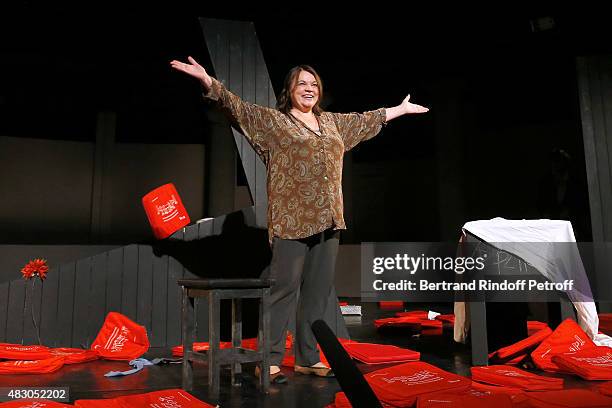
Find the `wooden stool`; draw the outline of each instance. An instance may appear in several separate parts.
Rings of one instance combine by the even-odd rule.
[[[212,394],[218,395],[220,382],[220,365],[231,364],[232,370],[232,385],[238,385],[237,375],[241,373],[241,363],[258,362],[261,370],[260,381],[262,391],[267,393],[269,385],[269,352],[270,348],[269,339],[270,322],[269,307],[269,300],[270,288],[274,281],[265,279],[180,279],[176,282],[182,287],[182,328],[183,350],[182,387],[187,391],[191,391],[193,387],[193,361],[201,361],[208,362],[209,389]],[[256,351],[241,348],[242,332],[241,300],[247,298],[260,298],[258,347]],[[196,333],[194,300],[199,297],[207,297],[209,306],[209,349],[205,352],[192,351]],[[232,299],[232,348],[220,349],[220,299]]]

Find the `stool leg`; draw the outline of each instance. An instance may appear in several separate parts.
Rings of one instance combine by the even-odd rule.
[[[191,358],[191,354],[195,338],[194,299],[188,296],[188,290],[183,287],[182,292],[182,337],[183,353],[182,376],[182,388],[187,391],[191,391],[193,388],[193,370]]]
[[[265,287],[262,291],[262,295],[260,303],[259,339],[258,346],[260,352],[262,353],[261,370],[260,383],[263,392],[267,393],[270,382],[270,334],[270,325],[269,302],[270,289]]]
[[[234,349],[241,347],[242,339],[242,304],[241,299],[237,298],[232,300],[232,345]],[[238,361],[237,363],[232,364],[232,384],[236,386],[240,385],[240,379],[238,378],[241,373],[241,365]]]
[[[219,352],[220,330],[220,304],[219,295],[214,289],[208,293],[209,303],[209,339],[208,362],[209,387],[211,394],[216,396],[219,394],[220,376],[220,368],[218,352]]]
[[[469,302],[470,312],[470,337],[472,352],[472,366],[484,366],[488,365],[488,341],[487,334],[486,311],[486,303],[483,301]]]

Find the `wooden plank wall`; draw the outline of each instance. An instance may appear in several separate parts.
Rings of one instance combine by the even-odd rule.
[[[112,311],[119,312],[146,327],[153,348],[180,344],[180,290],[175,281],[180,278],[197,276],[186,269],[175,259],[167,255],[155,255],[151,246],[134,244],[51,268],[44,283],[39,280],[27,281],[18,279],[0,284],[0,342],[27,344],[37,344],[37,331],[34,325],[33,315],[38,326],[43,345],[57,347],[89,347],[100,329],[107,314]],[[212,235],[214,220],[189,226],[172,237],[177,240],[187,240],[202,237],[208,230]],[[204,317],[199,323],[204,329],[208,325]],[[206,318],[208,313],[200,313]]]
[[[201,18],[200,21],[216,77],[220,81],[230,90],[248,102],[255,103],[262,106],[275,107],[276,103],[274,92],[253,23],[237,21]],[[245,138],[237,130],[232,129],[237,149],[244,169],[252,199],[256,209],[256,223],[261,227],[266,227],[267,192],[266,187],[266,170],[265,165]]]

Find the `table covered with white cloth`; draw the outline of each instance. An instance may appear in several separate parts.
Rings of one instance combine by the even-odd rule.
[[[579,252],[571,223],[563,220],[538,219],[534,220],[510,220],[502,218],[495,218],[490,220],[482,220],[467,222],[462,229],[463,235],[469,234],[501,250],[514,255],[522,259],[550,281],[556,282],[571,276],[575,282],[573,288],[566,293],[576,310],[578,323],[592,339],[598,332],[599,321],[590,286]],[[470,323],[465,310],[465,303],[458,301],[455,305],[456,320],[454,337],[457,342],[465,342]],[[559,243],[566,243],[561,251]]]

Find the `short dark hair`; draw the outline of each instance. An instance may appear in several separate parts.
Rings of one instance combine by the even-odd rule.
[[[323,111],[320,105],[320,103],[323,97],[323,85],[319,75],[310,65],[299,65],[292,68],[285,77],[284,85],[276,104],[278,110],[287,114],[292,107],[291,98],[291,92],[296,85],[299,74],[302,70],[308,72],[314,76],[316,81],[319,93],[317,102],[316,103],[312,110],[315,114],[319,114]]]

